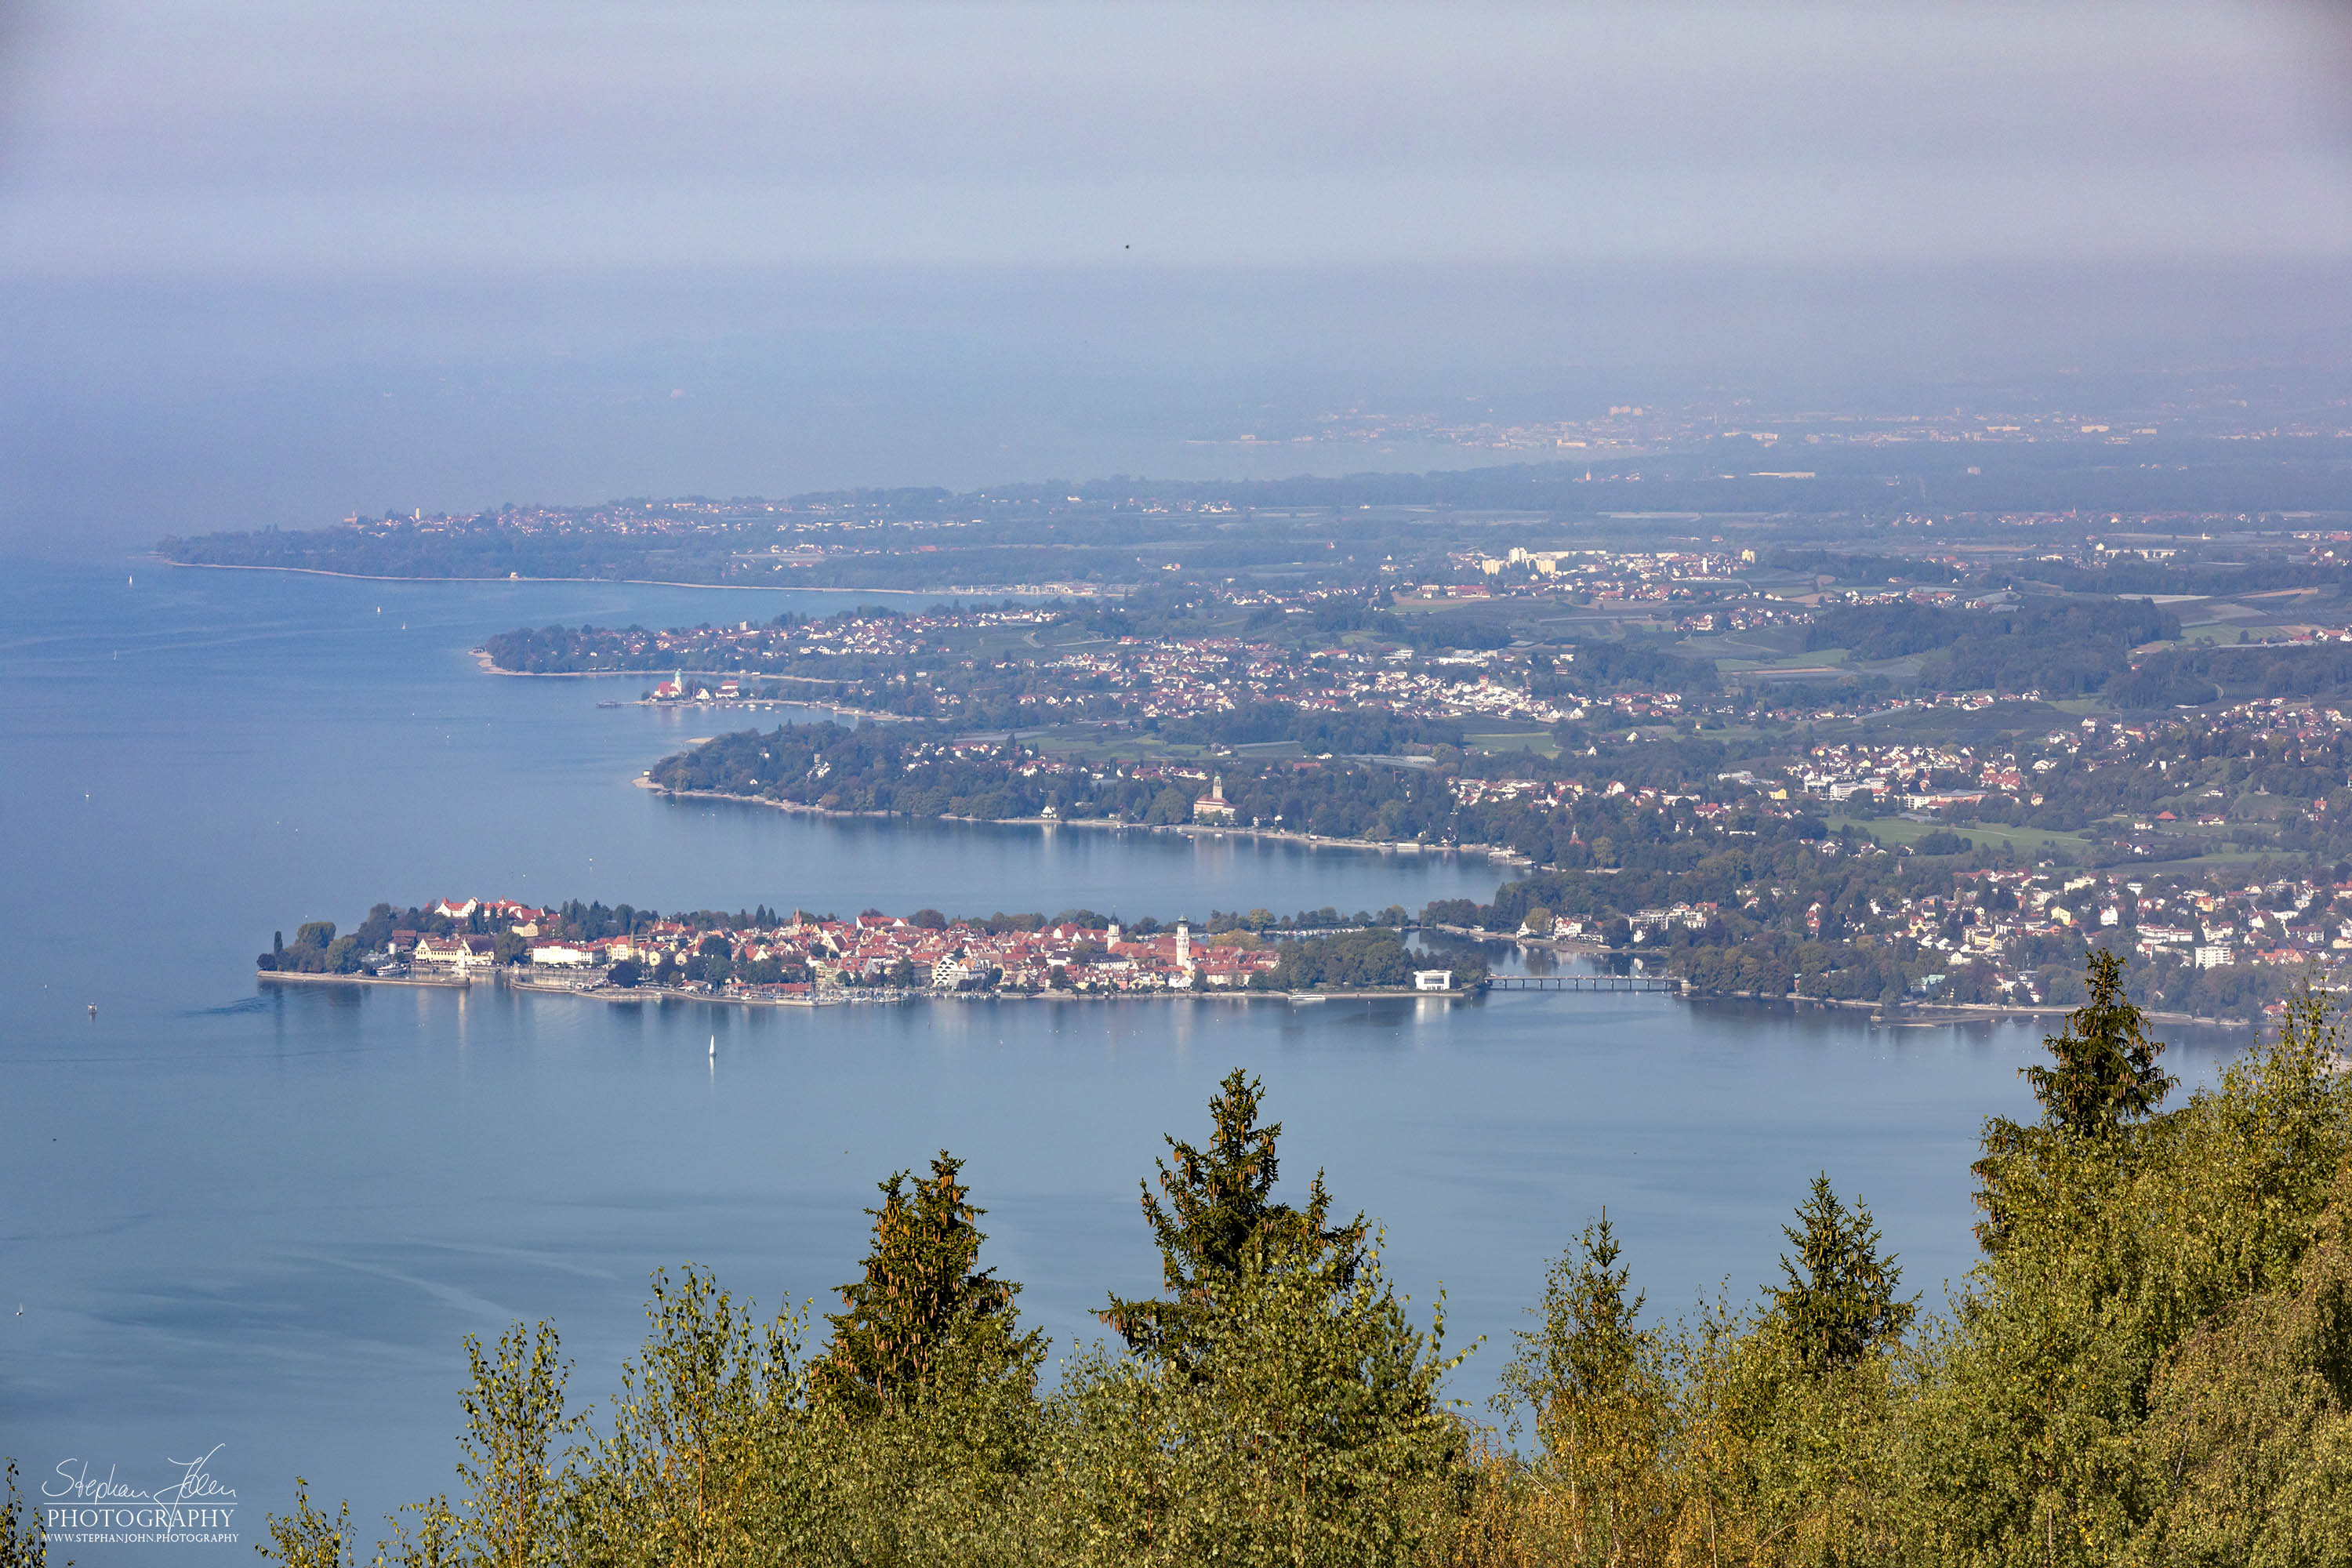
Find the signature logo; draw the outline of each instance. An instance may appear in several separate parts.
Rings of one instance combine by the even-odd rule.
[[[54,1476],[41,1486],[45,1499],[79,1503],[153,1504],[184,1507],[193,1504],[234,1502],[236,1491],[221,1484],[205,1468],[225,1445],[217,1444],[195,1459],[166,1458],[166,1464],[179,1471],[178,1479],[152,1490],[118,1480],[116,1469],[112,1465],[102,1477],[92,1477],[88,1461],[73,1457],[58,1462]]]

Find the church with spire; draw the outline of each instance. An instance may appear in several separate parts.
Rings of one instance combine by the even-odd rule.
[[[1205,824],[1229,825],[1237,820],[1237,813],[1223,794],[1221,774],[1213,776],[1211,791],[1194,800],[1192,815],[1195,822]]]

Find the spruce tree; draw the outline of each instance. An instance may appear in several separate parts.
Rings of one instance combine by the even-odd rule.
[[[1251,1264],[1276,1258],[1324,1273],[1332,1292],[1347,1289],[1360,1261],[1365,1227],[1361,1215],[1345,1226],[1328,1226],[1330,1200],[1320,1172],[1314,1177],[1304,1211],[1273,1201],[1281,1124],[1258,1125],[1263,1083],[1238,1068],[1227,1075],[1210,1104],[1214,1131],[1205,1151],[1167,1136],[1171,1160],[1158,1162],[1160,1193],[1142,1183],[1142,1208],[1161,1252],[1167,1298],[1127,1301],[1114,1296],[1101,1315],[1137,1353],[1153,1361],[1187,1366],[1195,1359],[1205,1316],[1215,1310],[1211,1287],[1237,1281]]]
[[[1517,1352],[1500,1378],[1505,1391],[1535,1409],[1539,1424],[1554,1401],[1591,1402],[1613,1397],[1637,1372],[1654,1347],[1654,1336],[1636,1325],[1646,1298],[1630,1288],[1630,1270],[1617,1266],[1622,1253],[1604,1209],[1549,1271],[1541,1312],[1545,1326],[1540,1332],[1519,1332]]]
[[[827,1317],[835,1331],[830,1352],[811,1370],[820,1398],[840,1408],[868,1413],[944,1382],[984,1381],[1034,1365],[1043,1352],[1038,1332],[1019,1333],[1014,1299],[1021,1288],[975,1266],[984,1237],[975,1223],[984,1212],[974,1206],[958,1175],[962,1163],[941,1150],[927,1179],[898,1171],[880,1185],[882,1206],[866,1211],[875,1218],[873,1244],[859,1280],[840,1287],[845,1310]]]
[[[2096,951],[2089,956],[2085,978],[2088,999],[2069,1016],[2066,1032],[2044,1037],[2051,1062],[2021,1068],[2043,1110],[2040,1122],[2022,1124],[2002,1117],[1987,1121],[1982,1140],[1983,1154],[1971,1167],[1979,1183],[1976,1202],[1984,1215],[1976,1228],[1979,1244],[1990,1256],[2007,1247],[2021,1204],[2030,1211],[2053,1200],[2045,1187],[2058,1160],[2068,1149],[2083,1158],[2109,1163],[2127,1155],[2135,1141],[2125,1135],[2149,1121],[2175,1081],[2157,1066],[2166,1046],[2147,1037],[2140,1011],[2125,997],[2122,958]]]
[[[1916,1314],[1916,1301],[1898,1298],[1901,1272],[1893,1257],[1879,1257],[1880,1234],[1866,1205],[1859,1205],[1849,1215],[1824,1173],[1814,1178],[1808,1201],[1798,1209],[1799,1226],[1783,1226],[1783,1233],[1797,1248],[1797,1258],[1781,1257],[1785,1285],[1768,1289],[1773,1300],[1772,1314],[1809,1369],[1818,1371],[1856,1363],[1883,1341],[1901,1335]]]
[[[2122,975],[2125,960],[2111,952],[2095,952],[2090,957],[2086,975],[2087,1001],[2069,1016],[2067,1032],[2044,1038],[2053,1063],[2031,1065],[2023,1070],[2043,1109],[2046,1126],[2082,1136],[2101,1137],[2153,1111],[2176,1082],[2156,1065],[2166,1046],[2147,1037],[2139,1009],[2126,998]]]

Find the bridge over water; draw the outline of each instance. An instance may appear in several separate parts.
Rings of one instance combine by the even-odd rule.
[[[1563,974],[1559,975],[1510,975],[1491,977],[1487,984],[1496,991],[1538,991],[1556,992],[1682,994],[1683,984],[1677,977],[1633,975]]]

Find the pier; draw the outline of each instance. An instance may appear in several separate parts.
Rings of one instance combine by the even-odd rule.
[[[1493,976],[1487,983],[1491,990],[1595,993],[1638,993],[1680,994],[1684,989],[1682,980],[1671,976],[1573,974],[1570,975],[1518,975]]]

